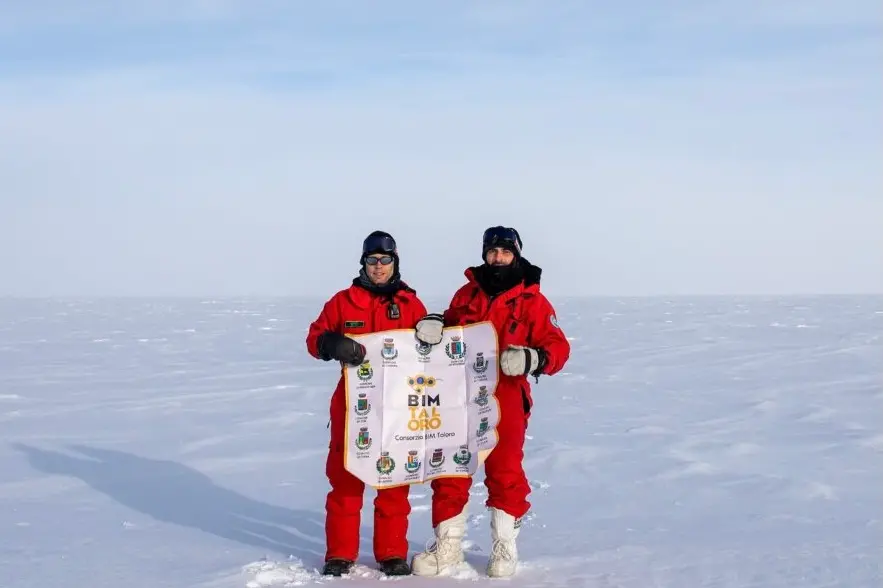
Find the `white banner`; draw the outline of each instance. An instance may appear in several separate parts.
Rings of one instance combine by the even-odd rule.
[[[497,443],[496,427],[499,420],[499,408],[495,395],[499,375],[498,344],[495,329],[489,321],[462,327],[445,328],[442,343],[431,347],[424,346],[415,338],[413,329],[385,331],[366,335],[349,335],[367,348],[366,358],[361,366],[349,366],[344,370],[347,406],[345,468],[373,488],[419,483],[440,477],[473,475],[480,464]]]

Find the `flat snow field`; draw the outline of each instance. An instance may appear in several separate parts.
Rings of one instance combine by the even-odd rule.
[[[406,586],[448,587],[502,582],[512,587],[685,588],[881,588],[883,546],[883,297],[704,298],[551,299],[573,348],[564,372],[536,383],[525,461],[534,503],[519,540],[522,562],[516,578],[498,581],[483,576],[490,544],[482,471],[475,480],[470,508],[467,563],[447,578],[381,579],[371,558],[371,489],[366,493],[361,561],[354,578],[321,578],[328,406],[339,369],[307,356],[303,337],[324,300],[266,299],[0,300],[0,586],[7,588],[253,588],[323,584],[357,587],[404,581]],[[411,549],[421,550],[431,535],[428,486],[412,487]],[[447,301],[425,301],[434,311]]]

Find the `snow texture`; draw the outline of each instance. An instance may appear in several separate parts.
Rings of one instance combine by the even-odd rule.
[[[320,310],[322,300],[2,300],[0,306],[0,586],[7,588],[61,587],[88,588],[260,588],[324,584],[357,587],[404,581],[409,586],[509,585],[515,587],[653,587],[878,588],[881,584],[881,519],[883,515],[883,298],[874,297],[736,298],[553,299],[574,351],[563,373],[536,383],[525,461],[534,503],[519,540],[522,562],[516,578],[499,581],[483,576],[490,544],[482,469],[475,480],[470,507],[467,563],[447,578],[380,578],[371,556],[371,491],[366,492],[360,565],[351,579],[325,579],[316,572],[322,564],[328,401],[337,377],[336,366],[309,358],[303,345],[307,326]],[[422,549],[430,537],[429,486],[412,487],[411,552]]]

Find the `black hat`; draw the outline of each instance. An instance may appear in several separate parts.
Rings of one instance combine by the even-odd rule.
[[[486,255],[489,250],[498,247],[503,247],[511,250],[517,259],[521,259],[523,243],[517,230],[510,227],[496,226],[489,228],[484,232],[482,250],[482,260],[486,259]]]
[[[397,244],[393,237],[388,233],[381,231],[374,231],[365,238],[362,249],[362,255],[360,259],[360,263],[364,263],[364,258],[375,253],[382,253],[392,255],[398,262]]]

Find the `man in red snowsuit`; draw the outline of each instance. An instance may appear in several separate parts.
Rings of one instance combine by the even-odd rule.
[[[336,360],[348,365],[360,365],[365,355],[365,347],[345,335],[367,333],[400,328],[414,328],[418,320],[426,314],[426,308],[413,291],[399,276],[399,258],[395,241],[388,233],[375,231],[365,239],[361,258],[362,268],[350,287],[337,293],[327,302],[318,318],[310,325],[306,342],[310,355],[326,361]],[[365,484],[344,468],[346,407],[343,366],[341,376],[330,402],[330,442],[325,471],[332,488],[326,497],[326,549],[324,575],[339,576],[348,573],[358,557],[359,547],[360,520]],[[407,562],[408,546],[406,536],[410,511],[409,485],[378,490],[374,503],[374,527],[373,548],[375,557],[385,575],[407,575],[411,573]]]
[[[498,442],[485,461],[485,483],[488,493],[486,504],[490,509],[493,546],[487,570],[489,576],[512,576],[517,564],[516,539],[520,529],[520,520],[531,508],[527,499],[530,489],[523,467],[525,433],[533,403],[528,376],[552,375],[560,371],[569,358],[570,344],[560,328],[552,305],[540,290],[541,269],[522,257],[522,240],[515,229],[497,226],[485,230],[483,241],[483,265],[469,268],[465,272],[468,282],[457,291],[444,315],[427,315],[417,325],[417,338],[430,345],[441,342],[443,327],[490,321],[494,324],[499,344],[501,373],[495,394],[500,406],[500,419],[497,426]],[[424,552],[416,555],[412,562],[412,573],[419,575],[437,575],[463,561],[461,541],[465,533],[465,518],[472,478],[436,478],[432,483],[432,521],[436,542]]]

